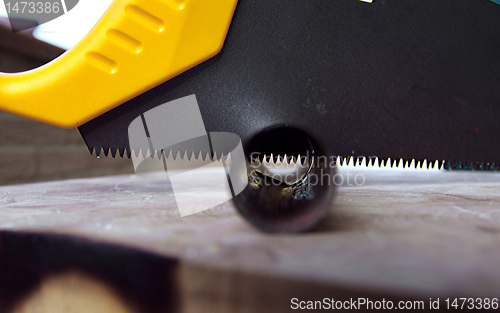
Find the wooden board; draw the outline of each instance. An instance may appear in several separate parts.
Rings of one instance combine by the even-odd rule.
[[[441,310],[447,297],[500,297],[500,175],[490,173],[396,170],[342,169],[342,174],[365,175],[365,185],[340,186],[330,214],[317,230],[304,234],[271,235],[258,232],[241,219],[230,202],[192,216],[180,218],[168,181],[147,181],[133,175],[74,180],[0,187],[0,303],[4,309],[16,312],[88,312],[89,307],[95,306],[94,312],[116,310],[125,312],[202,311],[225,312],[285,312],[290,310],[291,298],[310,300],[359,298],[404,300],[423,299],[428,307],[429,297],[441,299]]]

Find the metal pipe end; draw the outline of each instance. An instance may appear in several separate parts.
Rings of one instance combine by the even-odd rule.
[[[239,213],[252,225],[262,231],[275,233],[286,232],[301,232],[310,230],[323,220],[329,211],[334,194],[335,188],[330,179],[322,179],[326,177],[335,177],[335,167],[329,166],[327,152],[319,142],[301,129],[285,125],[268,128],[250,138],[245,144],[245,152],[247,153],[248,183],[247,187],[238,195],[233,200]],[[272,165],[276,165],[273,173]]]

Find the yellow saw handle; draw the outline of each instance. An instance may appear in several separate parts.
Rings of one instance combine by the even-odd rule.
[[[238,0],[114,0],[108,9],[91,31],[75,46],[48,64],[30,71],[12,74],[0,73],[0,110],[15,114],[64,128],[72,128],[77,127],[152,88],[168,80],[216,55],[222,47]]]

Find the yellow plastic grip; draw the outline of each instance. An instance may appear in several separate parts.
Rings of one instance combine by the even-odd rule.
[[[64,128],[72,128],[77,127],[173,77],[216,55],[222,47],[238,0],[115,0],[91,31],[74,47],[53,61],[39,68],[27,72],[12,74],[0,73],[0,110],[15,114]]]

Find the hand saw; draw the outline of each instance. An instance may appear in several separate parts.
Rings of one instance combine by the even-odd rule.
[[[236,0],[174,0],[162,1],[116,0],[96,26],[79,45],[48,65],[27,73],[0,76],[0,109],[64,127],[77,127],[90,151],[97,154],[130,156],[127,128],[136,117],[164,103],[195,93],[208,131],[234,132],[244,140],[270,126],[286,124],[296,126],[322,142],[333,155],[387,159],[393,164],[410,160],[448,162],[450,167],[496,170],[500,163],[500,6],[488,0],[376,0],[370,3],[353,0],[241,0],[236,7]]]

